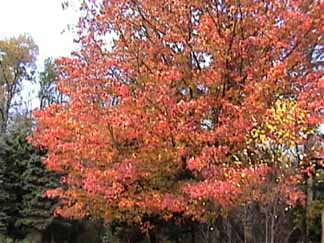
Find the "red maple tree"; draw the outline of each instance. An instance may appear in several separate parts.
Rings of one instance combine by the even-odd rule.
[[[59,89],[69,98],[67,103],[48,107],[35,113],[37,127],[32,138],[33,143],[48,148],[47,166],[52,170],[65,173],[64,187],[47,193],[52,196],[59,196],[65,205],[56,212],[66,217],[83,217],[89,214],[109,219],[128,220],[140,224],[144,216],[157,215],[168,219],[174,215],[182,215],[199,220],[208,219],[208,213],[216,208],[228,209],[248,202],[266,200],[262,190],[270,176],[284,175],[274,190],[281,191],[283,200],[289,204],[296,204],[302,197],[296,188],[299,181],[291,171],[297,167],[277,157],[262,154],[260,147],[283,146],[281,156],[287,154],[291,144],[301,143],[302,131],[323,122],[322,110],[323,106],[323,70],[314,68],[313,53],[320,48],[323,35],[323,1],[300,0],[296,1],[274,0],[257,1],[249,0],[212,1],[208,0],[107,0],[102,1],[86,1],[82,6],[83,13],[79,26],[79,38],[80,50],[76,51],[71,58],[62,58],[59,62]],[[272,110],[278,102],[292,102],[297,106],[294,119],[288,121],[284,127],[280,129],[280,119],[284,120],[289,109],[283,109],[280,116]],[[274,132],[284,128],[291,136]],[[114,40],[112,46],[106,46],[109,38]]]

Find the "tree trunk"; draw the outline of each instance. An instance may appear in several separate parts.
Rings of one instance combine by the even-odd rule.
[[[212,243],[211,226],[212,227],[211,225],[208,225],[207,230],[207,243]]]
[[[7,126],[7,115],[5,114],[4,113],[0,107],[0,134],[4,134],[6,132]]]
[[[147,233],[148,242],[151,243],[157,243],[157,241],[156,236],[154,231],[151,231]]]
[[[321,243],[324,243],[324,208],[323,206],[321,213],[321,226],[322,230]]]
[[[253,243],[253,238],[252,221],[252,210],[250,210],[252,207],[251,203],[250,205],[247,205],[245,210],[245,214],[244,231],[244,243]]]
[[[269,243],[269,221],[268,208],[266,208],[265,221],[265,243]]]
[[[226,229],[228,241],[228,243],[232,243],[232,231],[231,224],[229,218],[227,218],[225,222],[226,222]]]
[[[191,229],[191,241],[192,243],[196,243],[196,235],[195,228],[192,224]]]
[[[309,242],[309,236],[310,238],[309,231],[309,220],[311,216],[311,207],[313,199],[313,177],[311,174],[307,179],[307,192],[306,213],[306,232],[307,242]]]

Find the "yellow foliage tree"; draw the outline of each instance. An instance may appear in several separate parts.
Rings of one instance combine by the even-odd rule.
[[[34,77],[34,73],[36,68],[36,58],[38,54],[38,47],[30,36],[25,34],[17,37],[8,38],[0,40],[0,131],[1,133],[5,132],[8,124],[9,116],[10,109],[14,107],[14,97],[20,92],[23,80],[32,81]]]

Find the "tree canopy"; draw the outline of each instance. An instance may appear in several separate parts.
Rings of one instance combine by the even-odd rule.
[[[59,196],[64,204],[56,213],[68,217],[100,217],[137,223],[144,229],[150,229],[149,218],[156,217],[166,220],[183,217],[202,222],[210,220],[216,215],[240,206],[256,202],[267,204],[273,200],[273,192],[284,204],[292,206],[303,202],[304,198],[298,187],[307,160],[296,156],[296,148],[304,142],[309,132],[323,121],[323,69],[314,67],[314,54],[323,41],[323,2],[314,0],[286,1],[282,0],[264,1],[242,0],[215,1],[159,0],[120,0],[84,1],[78,32],[80,49],[70,58],[63,58],[58,61],[58,90],[68,97],[68,103],[53,105],[35,113],[37,127],[32,138],[34,144],[48,149],[47,166],[53,171],[66,173],[63,187],[47,192],[51,196]],[[107,36],[115,36],[113,48],[107,46]]]

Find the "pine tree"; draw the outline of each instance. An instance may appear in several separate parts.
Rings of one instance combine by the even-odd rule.
[[[46,190],[57,187],[59,176],[48,171],[44,166],[41,159],[45,152],[35,148],[27,142],[27,137],[31,129],[23,125],[12,129],[8,135],[2,137],[0,141],[0,165],[1,163],[0,176],[1,185],[0,192],[0,229],[3,234],[13,235],[23,237],[31,230],[42,231],[53,221],[53,210],[56,204],[55,200],[46,198],[45,195]]]

